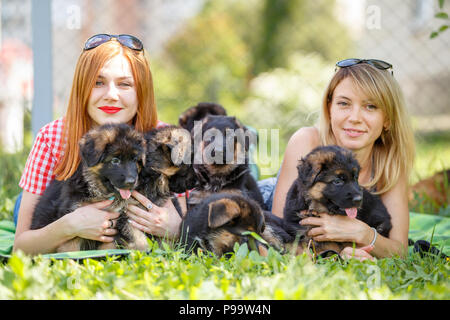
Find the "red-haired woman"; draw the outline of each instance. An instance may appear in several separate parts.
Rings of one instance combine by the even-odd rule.
[[[108,200],[79,208],[45,227],[37,230],[30,230],[33,211],[36,204],[46,188],[53,179],[65,180],[73,175],[81,160],[78,142],[82,136],[93,127],[107,123],[128,123],[143,132],[165,124],[157,120],[157,115],[151,71],[140,40],[130,35],[115,36],[103,34],[99,34],[88,39],[77,63],[66,115],[46,125],[39,131],[29,156],[19,186],[24,189],[18,216],[14,248],[30,254],[49,253],[53,252],[62,244],[76,237],[80,237],[108,243],[113,242],[113,237],[116,233],[115,221],[120,213],[103,211],[112,201]],[[158,236],[177,237],[180,218],[170,200],[163,208],[154,206],[146,214],[144,219],[137,217],[143,212],[131,213],[130,219],[136,227]],[[135,192],[135,196],[149,208],[149,200]]]

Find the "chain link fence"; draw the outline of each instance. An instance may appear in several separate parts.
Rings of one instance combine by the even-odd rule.
[[[408,107],[418,134],[436,130],[450,131],[450,56],[449,51],[450,31],[443,32],[437,37],[430,40],[430,33],[442,26],[443,20],[433,17],[439,11],[438,0],[393,0],[279,1],[248,0],[246,8],[242,2],[234,0],[219,1],[189,0],[52,0],[53,43],[54,119],[64,114],[69,95],[76,62],[86,39],[97,33],[132,34],[141,39],[150,55],[160,118],[164,121],[174,123],[182,110],[201,101],[213,100],[226,106],[231,105],[236,114],[243,117],[246,123],[257,128],[279,128],[281,132],[281,153],[290,134],[298,127],[313,123],[327,82],[334,72],[334,62],[351,57],[377,58],[391,62],[394,67],[394,74],[404,91]],[[31,13],[31,0],[0,0],[1,15],[0,50],[0,122],[11,123],[11,101],[15,101],[15,108],[29,109],[32,95]],[[183,53],[192,54],[189,61],[198,60],[197,69],[186,69],[183,74],[177,69],[185,67],[181,62]],[[288,17],[278,24],[266,23],[279,8],[279,3],[285,3],[279,15]],[[7,130],[20,131],[20,126],[13,129],[1,129],[4,142]],[[265,14],[257,20],[252,14],[258,10]],[[277,55],[280,47],[286,48],[286,56]],[[450,2],[446,1],[443,11],[450,12]],[[188,80],[182,81],[182,74],[188,75]],[[199,21],[198,15],[210,17]],[[268,39],[258,39],[262,32]],[[257,54],[266,58],[256,60]],[[206,54],[214,52],[212,58]]]

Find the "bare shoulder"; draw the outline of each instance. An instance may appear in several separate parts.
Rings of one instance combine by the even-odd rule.
[[[320,144],[320,140],[319,131],[316,127],[303,127],[299,129],[291,136],[290,141],[305,143],[317,145]]]
[[[302,127],[295,132],[291,137],[288,142],[287,151],[291,150],[299,154],[299,153],[303,155],[310,151],[321,144],[320,139],[319,130],[315,127]]]
[[[401,174],[396,183],[390,190],[381,195],[382,198],[395,198],[399,197],[404,198],[408,198],[408,178],[403,174]]]

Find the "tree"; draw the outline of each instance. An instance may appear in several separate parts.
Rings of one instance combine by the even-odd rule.
[[[337,20],[335,13],[335,1],[327,0],[308,1],[296,0],[250,0],[246,1],[230,0],[211,0],[206,2],[202,11],[185,25],[171,40],[166,46],[164,54],[153,69],[158,72],[156,86],[159,110],[172,121],[184,109],[201,101],[211,101],[221,103],[233,114],[239,114],[242,103],[249,95],[249,85],[253,79],[264,72],[269,72],[278,68],[289,68],[289,58],[297,52],[316,54],[327,63],[334,65],[335,61],[351,52],[351,41],[346,29]]]

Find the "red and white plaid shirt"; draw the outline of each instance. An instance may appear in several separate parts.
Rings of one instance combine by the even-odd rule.
[[[59,118],[41,128],[37,135],[33,146],[27,160],[19,185],[22,189],[33,194],[42,195],[46,188],[55,177],[53,173],[56,164],[61,155],[59,149],[61,143],[64,118]],[[158,120],[156,128],[167,126],[167,124]]]

